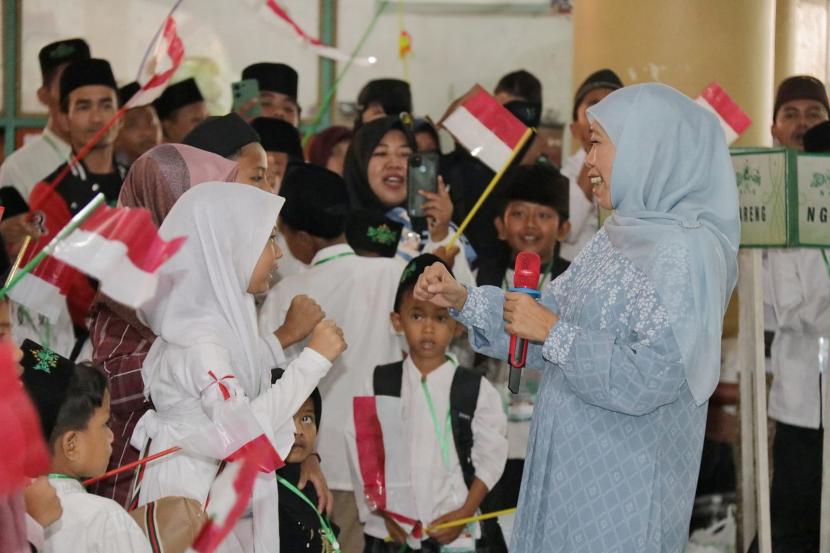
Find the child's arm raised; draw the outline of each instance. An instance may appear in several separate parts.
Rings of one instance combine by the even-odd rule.
[[[315,300],[305,295],[298,295],[293,298],[291,302],[282,325],[273,333],[284,349],[303,340],[310,335],[325,316],[324,312]]]
[[[347,347],[342,331],[334,321],[327,320],[320,323],[315,327],[308,345],[297,358],[288,365],[282,378],[251,402],[255,414],[263,420],[267,420],[275,432],[285,424],[292,421],[293,416],[320,381],[325,376],[335,360]]]

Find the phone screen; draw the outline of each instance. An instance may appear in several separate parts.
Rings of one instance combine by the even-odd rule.
[[[244,118],[248,119],[258,117],[262,114],[260,105],[258,100],[259,96],[258,80],[254,79],[247,79],[232,83],[232,95],[233,101],[232,110],[238,113]],[[246,105],[252,100],[256,100],[253,106],[245,110]]]
[[[437,192],[437,182],[439,155],[432,153],[415,153],[410,156],[408,162],[407,184],[408,190],[407,198],[408,198],[407,206],[408,212],[411,217],[424,217],[423,206],[426,200],[418,191]]]

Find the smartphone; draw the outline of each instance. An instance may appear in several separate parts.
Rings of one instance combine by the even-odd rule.
[[[423,206],[426,200],[418,191],[437,192],[437,183],[439,158],[438,154],[432,153],[414,153],[408,159],[407,188],[408,188],[407,199],[408,197],[407,207],[410,217],[424,217]]]
[[[244,119],[250,119],[258,117],[262,114],[261,107],[259,103],[259,88],[257,79],[247,79],[231,83],[233,103],[232,106],[232,111],[239,113]],[[252,100],[256,100],[254,105],[242,113],[243,106]]]

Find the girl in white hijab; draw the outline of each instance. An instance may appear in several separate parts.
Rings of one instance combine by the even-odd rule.
[[[282,379],[271,387],[270,371],[280,359],[275,337],[260,338],[257,329],[254,295],[266,292],[281,253],[275,241],[275,226],[284,198],[249,187],[220,182],[202,184],[181,195],[158,231],[166,239],[187,235],[187,240],[180,252],[160,269],[163,288],[155,301],[139,309],[139,316],[158,337],[141,367],[146,392],[155,407],[140,420],[133,435],[133,446],[144,448],[150,439],[148,455],[179,445],[185,437],[209,423],[212,417],[231,402],[251,402],[251,409],[265,433],[274,444],[276,434],[291,430],[292,416],[331,367],[331,363],[345,348],[342,333],[331,320],[320,323],[312,335],[309,345],[287,368]],[[205,502],[218,467],[218,461],[183,452],[148,464],[140,485],[139,506],[166,496],[184,496]],[[279,548],[276,503],[278,499],[274,474],[261,474],[254,489],[252,528],[246,532],[237,527],[238,550],[277,552]]]

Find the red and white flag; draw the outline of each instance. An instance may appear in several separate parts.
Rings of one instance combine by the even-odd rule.
[[[533,132],[483,88],[476,84],[473,89],[453,105],[438,124],[448,130],[473,156],[477,157],[494,171],[498,172],[509,164]]]
[[[269,454],[263,443],[247,450],[238,460],[228,463],[212,484],[208,503],[205,508],[209,519],[204,525],[188,551],[194,553],[213,553],[229,535],[237,522],[245,512],[251,500],[259,468]]]
[[[411,461],[410,453],[403,426],[401,398],[387,396],[361,396],[353,398],[353,404],[357,466],[363,486],[365,498],[371,509],[381,511],[392,517],[410,534],[419,538],[422,529],[417,514],[409,469]]]
[[[79,273],[59,260],[47,255],[30,273],[25,275],[8,293],[9,298],[15,302],[27,308],[48,318],[52,324],[56,324],[71,287]]]
[[[44,249],[49,253],[30,273],[25,275],[9,292],[10,299],[48,317],[53,323],[57,320],[60,302],[64,301],[71,286],[78,281],[78,271],[98,279],[103,293],[122,304],[136,308],[154,296],[158,284],[157,269],[177,252],[183,244],[185,236],[165,242],[158,234],[148,210],[133,208],[112,208],[102,205],[65,236],[58,235]]]
[[[184,49],[183,42],[178,34],[174,13],[183,0],[177,0],[162,24],[153,41],[148,48],[142,61],[136,80],[142,87],[127,103],[126,108],[132,108],[148,104],[160,96],[168,83],[181,64],[184,57]]]
[[[184,450],[219,460],[234,461],[245,458],[252,449],[262,455],[262,464],[259,468],[260,472],[269,473],[283,467],[294,442],[294,424],[293,420],[274,435],[274,443],[267,437],[249,404],[237,401],[227,401],[217,406],[214,410],[211,422],[180,441],[179,446]]]
[[[157,269],[180,249],[186,238],[182,236],[165,242],[159,235],[148,210],[141,208],[111,208],[104,205],[99,208],[65,238],[57,243],[51,256],[99,280],[101,292],[120,303],[136,308],[154,296],[158,282]]]
[[[711,111],[718,117],[725,133],[727,144],[731,144],[751,125],[751,120],[717,82],[713,82],[704,89],[699,97],[695,101],[702,106]]]

